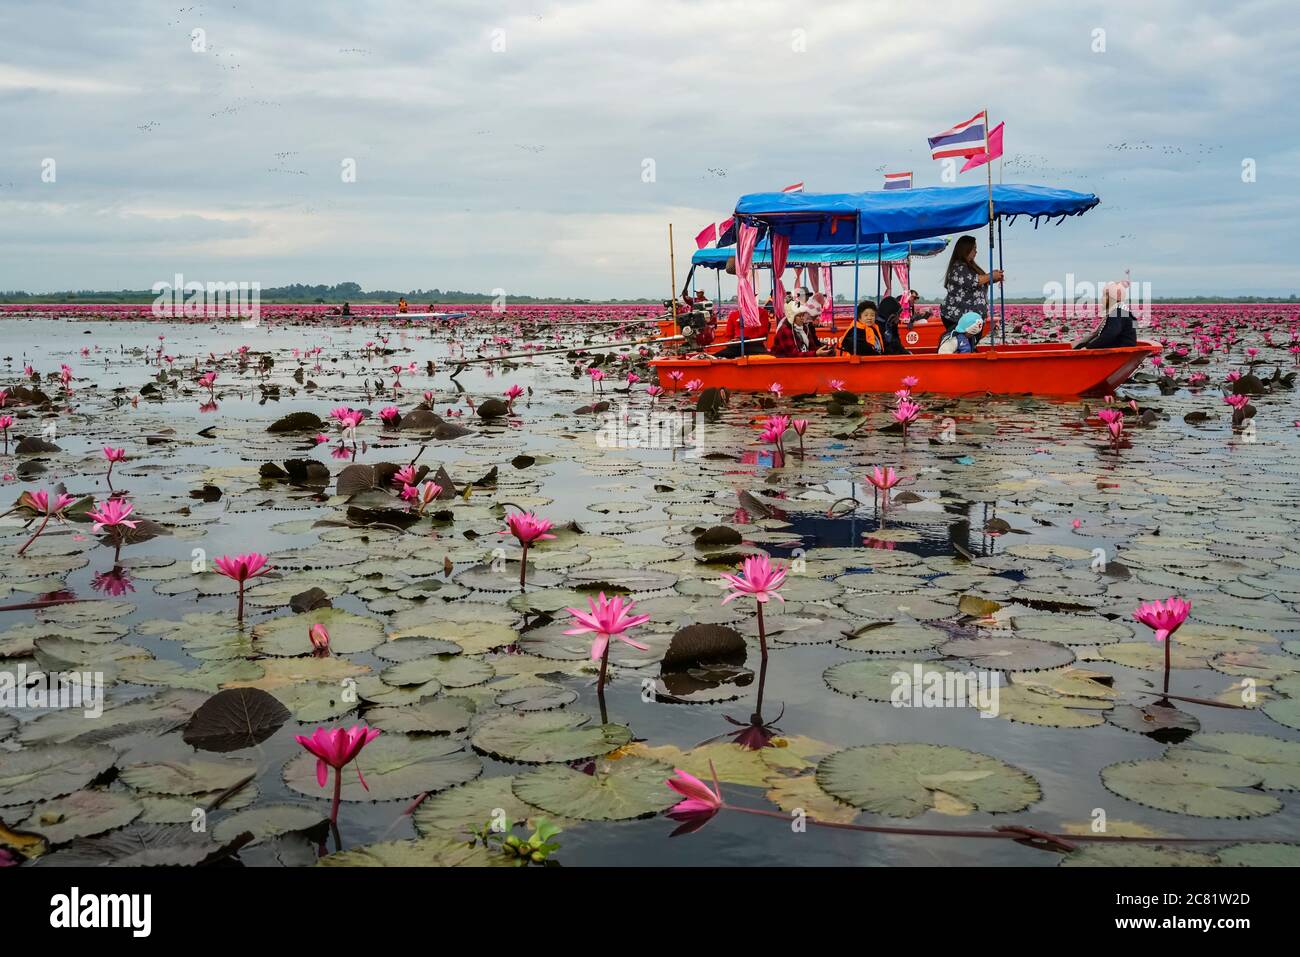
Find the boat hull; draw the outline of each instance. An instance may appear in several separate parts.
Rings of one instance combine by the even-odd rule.
[[[916,392],[943,394],[1024,394],[1054,396],[1109,394],[1130,377],[1147,357],[1160,353],[1160,346],[1144,341],[1133,347],[1079,351],[1059,343],[1012,344],[980,347],[975,353],[960,355],[917,354],[902,356],[777,358],[766,354],[729,360],[665,358],[652,361],[661,385],[668,390],[697,379],[703,388],[720,387],[737,392],[765,392],[778,382],[785,394],[829,393],[831,380],[842,380],[844,391],[864,393],[897,391],[905,377],[917,378]],[[673,380],[673,371],[682,372],[680,380]]]

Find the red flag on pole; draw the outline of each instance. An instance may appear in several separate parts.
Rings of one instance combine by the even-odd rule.
[[[718,236],[716,223],[711,223],[699,232],[695,238],[698,249],[703,249],[710,243],[716,241]]]
[[[804,183],[801,181],[788,186],[781,191],[785,193],[798,192],[803,192],[804,188]]]

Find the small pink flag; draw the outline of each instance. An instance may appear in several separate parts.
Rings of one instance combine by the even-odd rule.
[[[708,244],[717,240],[718,236],[716,223],[711,223],[698,233],[696,237],[697,249],[704,249]]]
[[[999,124],[990,131],[988,138],[989,153],[981,152],[970,157],[959,172],[964,172],[1003,156],[1003,138],[1004,122]]]

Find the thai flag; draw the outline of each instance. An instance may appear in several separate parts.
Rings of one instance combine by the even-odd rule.
[[[986,152],[987,142],[987,121],[986,112],[982,111],[970,119],[927,139],[934,160],[950,157],[967,157]]]
[[[802,192],[804,191],[804,183],[801,181],[786,187],[782,190],[783,193]]]
[[[885,174],[883,187],[885,190],[900,189],[910,189],[912,186],[912,172],[889,173]]]

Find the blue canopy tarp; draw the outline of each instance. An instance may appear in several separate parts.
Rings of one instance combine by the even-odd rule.
[[[850,265],[857,261],[868,266],[880,262],[901,262],[909,257],[927,257],[936,255],[946,248],[947,240],[925,239],[910,243],[887,243],[880,247],[876,245],[832,245],[790,246],[786,264],[791,267],[811,265]],[[721,270],[735,254],[734,247],[698,249],[691,258],[692,265]],[[771,266],[770,244],[764,239],[756,246],[753,263],[758,266]]]
[[[753,193],[741,197],[734,211],[739,220],[764,226],[790,238],[792,245],[854,244],[901,243],[977,229],[989,223],[989,193],[986,185],[957,187],[937,187],[845,193]],[[1101,202],[1094,194],[1034,185],[1000,184],[993,187],[994,217],[1013,220],[1021,215],[1039,219],[1080,215]]]

